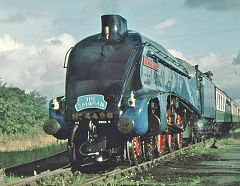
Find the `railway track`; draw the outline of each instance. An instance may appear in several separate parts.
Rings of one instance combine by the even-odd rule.
[[[194,149],[200,146],[202,146],[205,144],[201,142],[196,144],[195,144],[181,149],[166,155],[162,156],[151,161],[148,161],[140,164],[136,166],[132,166],[124,169],[120,169],[114,170],[110,172],[103,174],[99,177],[98,178],[94,178],[81,184],[83,186],[95,185],[101,183],[107,184],[112,182],[112,181],[117,179],[128,174],[132,174],[142,172],[142,171],[147,170],[156,166],[165,161],[169,161],[171,160],[178,155],[185,154],[185,153]]]
[[[86,174],[78,172],[73,173],[69,167],[67,169],[66,167],[51,171],[46,171],[38,175],[30,177],[6,184],[7,186],[12,185],[43,185],[51,183],[51,180],[54,180],[59,179],[60,184],[61,183],[61,179],[69,178],[70,177],[77,176],[81,175],[83,179],[78,179],[77,181],[71,182],[71,184],[87,186],[88,185],[95,185],[112,183],[115,180],[125,175],[138,173],[156,166],[161,163],[165,161],[169,161],[173,159],[175,157],[179,155],[184,154],[196,148],[204,145],[205,144],[201,142],[181,149],[174,152],[155,159],[154,160],[142,163],[137,166],[121,166],[121,165],[117,167],[113,170],[96,174]]]
[[[58,169],[62,167],[68,166],[69,162],[66,150],[62,152],[58,153],[51,156],[47,157],[34,161],[19,165],[10,167],[4,169],[5,175],[10,176],[10,175],[19,176],[33,176],[40,173],[45,171],[50,170],[50,171]]]

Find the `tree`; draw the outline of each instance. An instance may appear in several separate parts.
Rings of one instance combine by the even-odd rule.
[[[29,128],[30,128],[36,125],[40,125],[47,119],[48,115],[48,111],[46,107],[46,97],[41,96],[37,91],[33,91],[29,93],[25,93],[25,91],[19,88],[15,87],[6,87],[6,84],[2,85],[2,82],[0,82],[0,132],[6,133],[8,134],[12,133],[16,133],[27,132]]]

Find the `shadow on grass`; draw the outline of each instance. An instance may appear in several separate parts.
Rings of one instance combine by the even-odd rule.
[[[12,166],[14,166],[29,162],[46,157],[59,152],[66,150],[66,144],[53,144],[45,147],[37,148],[21,151],[3,151],[5,152],[0,151],[0,168],[4,168]]]

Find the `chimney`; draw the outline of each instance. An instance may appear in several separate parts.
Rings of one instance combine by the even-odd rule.
[[[128,32],[127,31],[127,23],[126,19],[125,19],[118,15],[105,15],[101,16],[102,23],[102,27],[101,38],[102,39],[106,41],[112,42],[114,41],[118,41],[125,37],[126,36]]]

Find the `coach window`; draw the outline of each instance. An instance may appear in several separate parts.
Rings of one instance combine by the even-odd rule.
[[[219,110],[221,110],[221,95],[219,93]]]
[[[221,109],[221,94],[219,94],[219,101],[220,99],[219,106],[220,111]]]
[[[220,93],[219,96],[219,111],[220,109],[220,103],[221,105],[220,101],[221,103],[220,98]]]
[[[218,108],[220,111],[220,94],[218,94]]]
[[[225,97],[223,97],[223,112],[225,109]]]
[[[223,112],[223,96],[221,94],[221,99],[222,103],[221,101],[221,108]]]
[[[221,95],[219,93],[219,110],[221,110]]]
[[[223,101],[222,96],[221,94],[221,111],[223,106],[222,105]]]
[[[221,112],[223,109],[223,96],[221,94]]]
[[[220,98],[219,107],[220,105],[219,110],[221,110],[221,96],[220,94]]]
[[[224,112],[224,97],[222,97],[222,109]]]
[[[222,112],[224,109],[224,105],[223,107],[224,103],[224,97],[222,95]]]

